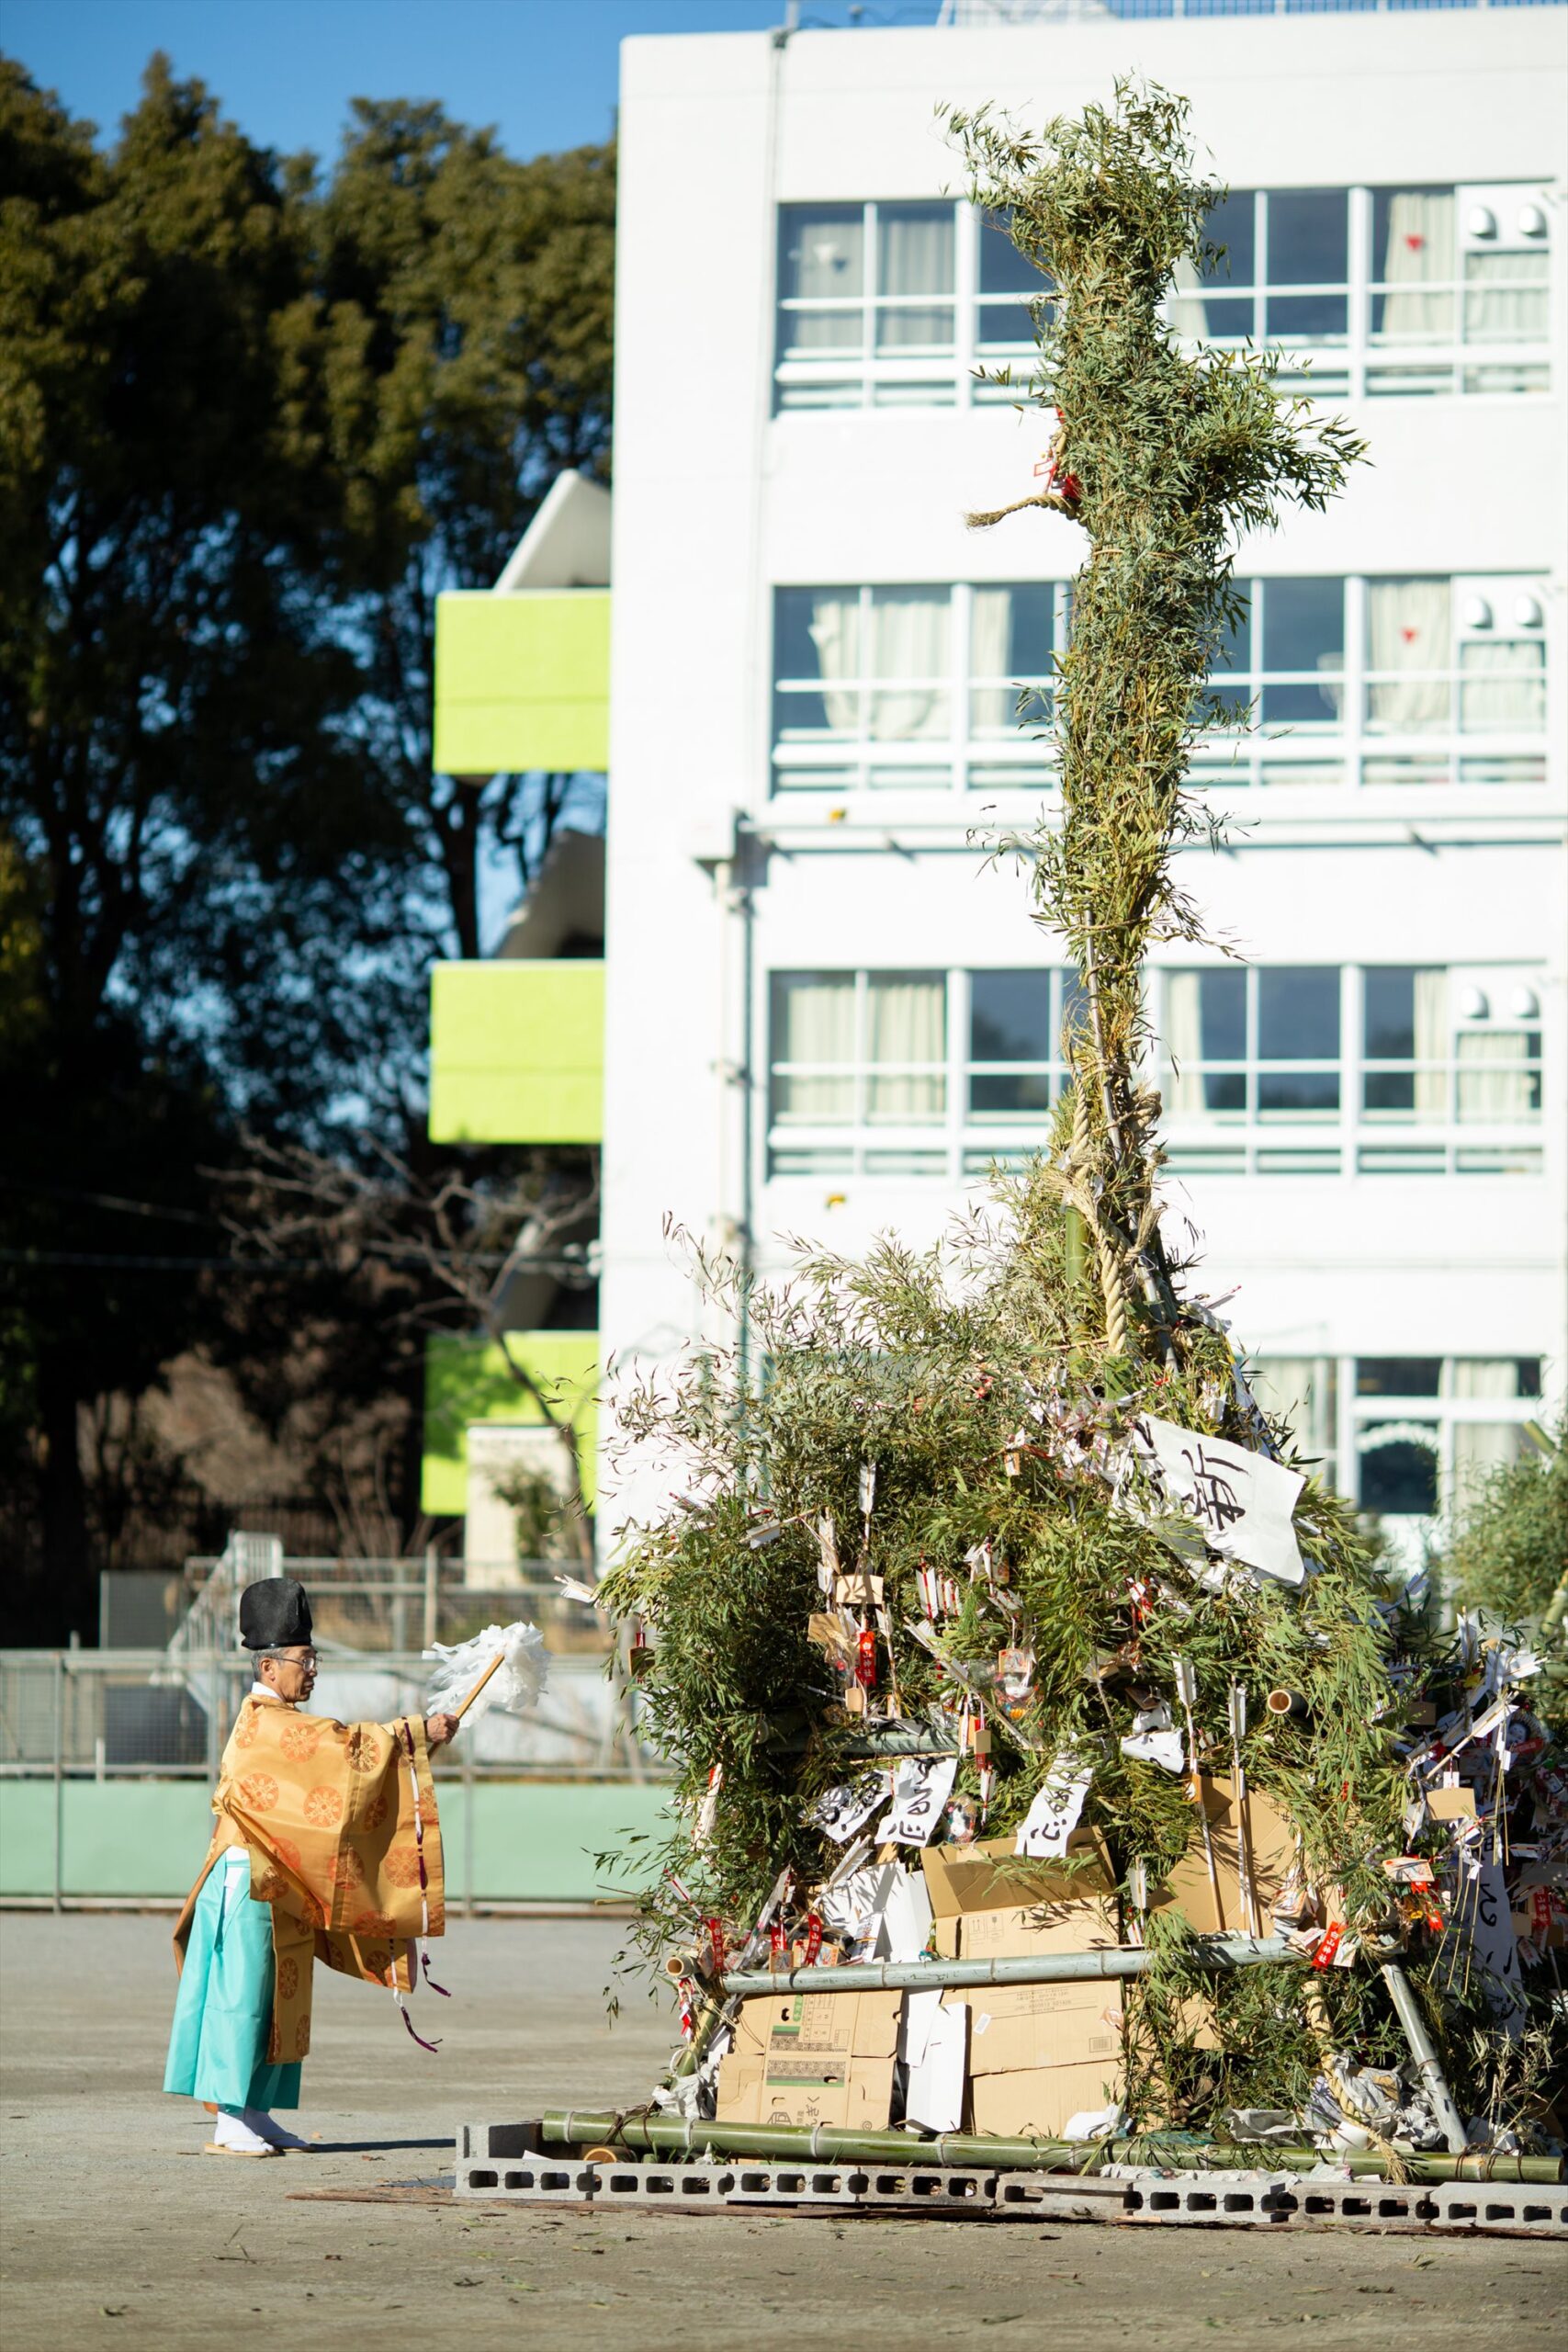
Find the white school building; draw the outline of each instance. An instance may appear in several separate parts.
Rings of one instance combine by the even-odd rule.
[[[927,1241],[1001,1161],[1038,1147],[1057,1091],[1063,956],[1032,922],[1019,873],[986,866],[977,831],[1029,825],[1053,796],[1048,748],[1013,720],[1020,685],[1046,688],[1082,534],[1040,510],[972,535],[961,518],[1027,492],[1047,429],[975,372],[1028,354],[1027,281],[1007,239],[970,209],[935,109],[991,100],[1034,126],[1144,74],[1190,98],[1196,143],[1233,190],[1219,225],[1229,271],[1179,296],[1183,333],[1281,345],[1371,445],[1343,499],[1238,550],[1251,612],[1224,675],[1259,719],[1201,767],[1230,844],[1183,853],[1179,878],[1247,962],[1182,946],[1157,950],[1150,976],[1167,1117],[1169,1215],[1204,1237],[1202,1276],[1312,1453],[1412,1548],[1468,1474],[1513,1453],[1563,1391],[1568,1167],[1564,1150],[1564,9],[1560,6],[1128,17],[1051,0],[952,0],[934,26],[629,40],[623,49],[605,989],[601,1363],[649,1373],[713,1325],[664,1222],[748,1254],[763,1280],[787,1266],[791,1234],[854,1252],[885,1227]],[[659,1493],[603,1459],[601,1536]]]

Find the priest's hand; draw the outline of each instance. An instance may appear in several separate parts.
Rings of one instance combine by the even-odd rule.
[[[433,1749],[448,1743],[454,1738],[458,1728],[459,1719],[455,1713],[438,1713],[426,1718],[425,1726],[428,1745]]]

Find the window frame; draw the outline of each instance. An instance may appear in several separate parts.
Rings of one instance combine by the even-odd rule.
[[[1171,1174],[1183,1177],[1312,1176],[1320,1179],[1374,1179],[1394,1175],[1540,1177],[1544,1170],[1546,1109],[1540,965],[1495,967],[1345,964],[1316,967],[1247,966],[1246,1056],[1205,1058],[1181,1071],[1184,1078],[1244,1075],[1246,1106],[1238,1111],[1182,1111],[1172,1108],[1174,1067],[1166,1043],[1168,982],[1176,974],[1216,972],[1229,967],[1171,959],[1152,969],[1150,1073],[1165,1105],[1162,1128]],[[1260,975],[1278,968],[1339,969],[1339,1054],[1336,1064],[1316,1057],[1288,1063],[1258,1053]],[[1441,969],[1447,979],[1446,1054],[1439,1059],[1369,1055],[1365,1049],[1367,972]],[[1501,1069],[1533,1080],[1536,1102],[1527,1118],[1466,1118],[1462,1111],[1463,1038],[1478,1035],[1533,1037],[1534,1048]],[[1338,1071],[1338,1106],[1334,1112],[1262,1110],[1258,1081],[1279,1069],[1332,1068]],[[1441,1115],[1428,1116],[1413,1102],[1410,1110],[1366,1107],[1367,1080],[1388,1072],[1440,1073],[1445,1095]],[[1539,1006],[1533,1017],[1505,1011],[1467,1016],[1461,995],[1486,978],[1495,992],[1500,978],[1530,992]]]
[[[812,972],[852,975],[855,984],[856,1058],[852,1065],[786,1062],[774,1057],[773,984],[807,967],[782,967],[769,970],[761,994],[763,1027],[760,1062],[765,1073],[761,1142],[766,1182],[818,1182],[852,1178],[965,1185],[981,1180],[994,1163],[1019,1165],[1047,1146],[1052,1114],[1069,1076],[1059,1048],[1065,996],[1074,978],[1069,967],[1052,965],[953,966],[945,969],[945,1046],[942,1114],[926,1120],[872,1118],[867,1108],[872,1074],[928,1069],[934,1065],[871,1064],[863,1050],[870,983],[909,967],[813,966]],[[1038,974],[1048,989],[1047,1035],[1054,1050],[1043,1060],[1004,1062],[971,1055],[972,979],[990,970]],[[852,1079],[852,1114],[845,1119],[811,1121],[779,1115],[777,1088],[781,1076],[847,1076]],[[971,1111],[971,1080],[998,1073],[1046,1076],[1049,1107],[1013,1111]]]
[[[1253,199],[1255,251],[1268,256],[1269,198],[1320,191],[1346,195],[1348,246],[1346,279],[1294,285],[1264,277],[1231,290],[1225,278],[1179,291],[1172,300],[1251,298],[1254,346],[1281,352],[1280,388],[1327,399],[1397,397],[1548,397],[1555,390],[1551,173],[1503,183],[1363,182],[1234,191]],[[888,297],[880,292],[880,227],[886,212],[943,203],[942,197],[844,198],[776,205],[773,379],[775,415],[862,409],[987,406],[1016,398],[1016,391],[985,380],[998,366],[1032,373],[1034,338],[997,345],[981,336],[981,309],[1012,299],[980,289],[980,238],[994,232],[982,209],[954,198],[954,265],[951,292],[917,297]],[[1454,202],[1454,277],[1421,283],[1421,291],[1452,294],[1458,330],[1446,339],[1394,336],[1372,325],[1379,296],[1413,289],[1377,275],[1372,247],[1376,202],[1382,195],[1450,193]],[[784,296],[782,261],[791,215],[860,208],[865,283],[860,296]],[[1540,277],[1518,280],[1518,290],[1545,289],[1544,327],[1539,338],[1472,337],[1467,331],[1472,281],[1465,263],[1481,251],[1540,254]],[[875,320],[883,310],[952,302],[954,330],[952,343],[901,353],[877,350]],[[1346,333],[1268,338],[1267,303],[1342,292],[1347,305]],[[793,349],[784,341],[784,322],[796,311],[861,311],[859,343],[815,353]],[[1512,207],[1516,219],[1485,242],[1470,234],[1469,218],[1483,209],[1505,216]],[[1549,229],[1539,241],[1522,236],[1517,217],[1528,208],[1543,211]],[[1190,338],[1221,348],[1240,348],[1241,336]]]
[[[1437,1394],[1361,1394],[1359,1367],[1376,1360],[1363,1354],[1320,1352],[1280,1345],[1278,1350],[1257,1346],[1248,1351],[1248,1369],[1281,1357],[1307,1362],[1327,1391],[1329,1433],[1317,1458],[1316,1476],[1362,1510],[1362,1463],[1373,1449],[1365,1442],[1371,1430],[1436,1431],[1437,1513],[1385,1513],[1392,1533],[1404,1527],[1419,1532],[1450,1512],[1458,1496],[1457,1431],[1467,1427],[1510,1427],[1517,1430],[1540,1415],[1545,1363],[1540,1355],[1498,1356],[1452,1355],[1419,1360],[1438,1364]],[[1534,1367],[1535,1391],[1517,1392],[1510,1397],[1478,1398],[1458,1396],[1456,1372],[1463,1365],[1507,1363]],[[1310,1459],[1314,1454],[1311,1432],[1299,1428],[1296,1438]],[[1272,1401],[1265,1392],[1259,1399],[1269,1409]]]
[[[1311,788],[1334,792],[1390,791],[1402,795],[1414,788],[1536,789],[1549,782],[1552,654],[1547,581],[1544,574],[1390,573],[1341,574],[1345,594],[1342,667],[1337,674],[1266,670],[1261,661],[1269,589],[1287,580],[1331,575],[1256,573],[1235,583],[1247,596],[1252,616],[1247,667],[1212,673],[1210,685],[1253,702],[1254,724],[1218,731],[1195,744],[1191,766],[1193,785],[1212,789]],[[1423,671],[1378,671],[1371,663],[1371,589],[1405,579],[1446,583],[1449,599],[1447,661]],[[1540,724],[1512,728],[1464,724],[1464,692],[1505,675],[1539,675]],[[1449,694],[1448,719],[1440,726],[1394,726],[1373,717],[1373,692],[1379,685],[1415,683],[1442,684]],[[1327,682],[1331,676],[1339,686],[1340,717],[1269,724],[1262,715],[1270,685]],[[1534,673],[1486,673],[1466,670],[1466,650],[1483,645],[1528,644],[1540,648]],[[1495,607],[1511,598],[1516,616],[1497,628]],[[1484,625],[1472,625],[1466,615],[1478,605],[1490,615]],[[1536,609],[1533,622],[1517,620],[1517,609],[1528,603]]]
[[[994,737],[972,730],[973,698],[977,692],[1015,686],[1047,698],[1055,692],[1055,667],[1018,680],[976,674],[972,666],[976,592],[1042,586],[1051,594],[1052,660],[1066,634],[1069,582],[1008,580],[998,581],[776,583],[773,589],[770,702],[769,797],[783,805],[809,793],[880,795],[896,791],[969,796],[977,791],[1055,789],[1054,750],[1017,727]],[[927,588],[948,595],[949,668],[945,677],[879,679],[870,672],[864,651],[857,676],[835,683],[778,673],[781,599],[787,594],[855,595],[860,599],[862,647],[871,644],[870,616],[878,593]],[[923,688],[948,697],[946,734],[879,739],[870,731],[874,699],[878,693],[917,693]],[[781,722],[781,698],[828,693],[856,695],[858,721],[856,731],[823,729],[791,737]]]

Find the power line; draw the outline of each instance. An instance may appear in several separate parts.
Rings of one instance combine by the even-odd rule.
[[[320,1271],[350,1273],[368,1266],[429,1267],[434,1264],[465,1263],[479,1269],[493,1269],[510,1263],[523,1271],[581,1276],[587,1272],[582,1257],[525,1257],[507,1252],[472,1253],[416,1251],[375,1251],[347,1268],[338,1258],[287,1258],[182,1257],[0,1248],[0,1264],[175,1272],[222,1271],[249,1275]]]

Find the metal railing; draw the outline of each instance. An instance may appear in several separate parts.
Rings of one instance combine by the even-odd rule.
[[[214,1781],[234,1719],[254,1678],[254,1666],[242,1655],[208,1649],[172,1662],[167,1651],[0,1650],[0,1778]],[[548,1686],[536,1713],[522,1720],[493,1712],[473,1722],[436,1769],[469,1779],[649,1779],[659,1772],[639,1738],[626,1683],[605,1655],[552,1657]],[[323,1649],[310,1712],[343,1721],[383,1721],[422,1709],[432,1669],[417,1651],[386,1649],[367,1657]]]

